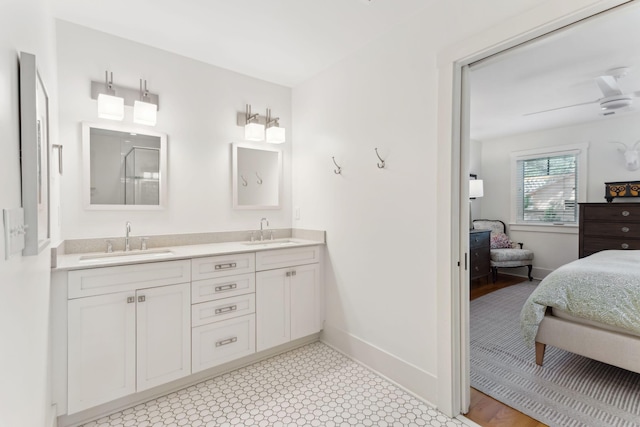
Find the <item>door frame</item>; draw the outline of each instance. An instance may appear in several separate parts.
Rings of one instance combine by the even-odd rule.
[[[445,49],[438,55],[437,62],[439,74],[438,90],[438,163],[437,218],[438,228],[436,236],[438,250],[437,271],[438,365],[438,409],[450,417],[456,417],[468,411],[470,397],[469,362],[469,297],[468,291],[469,281],[465,261],[468,251],[469,232],[468,228],[469,220],[468,185],[470,140],[469,135],[469,97],[466,67],[471,64],[589,18],[627,7],[639,0],[564,0],[546,2],[499,25]]]

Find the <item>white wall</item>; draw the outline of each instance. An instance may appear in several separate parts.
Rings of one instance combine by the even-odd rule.
[[[617,151],[620,146],[609,141],[621,141],[631,146],[640,138],[638,121],[640,113],[615,117],[599,118],[590,123],[516,135],[490,140],[482,141],[482,163],[485,191],[482,203],[481,215],[486,218],[499,219],[508,224],[510,220],[511,204],[510,191],[516,183],[511,182],[510,169],[510,152],[515,151],[579,143],[589,143],[588,160],[587,199],[580,202],[605,202],[604,182],[631,180],[638,180],[640,175],[639,171],[629,171],[625,168],[623,156]],[[573,229],[573,234],[561,234],[552,232],[530,231],[511,231],[510,235],[513,240],[525,243],[526,247],[535,251],[534,276],[542,277],[562,265],[578,258],[578,240],[577,229]]]
[[[443,48],[509,16],[532,7],[537,1],[503,1],[477,2],[469,1],[439,2],[400,27],[294,89],[294,122],[296,143],[294,147],[294,206],[300,206],[301,219],[293,222],[296,227],[327,229],[326,314],[326,339],[351,354],[363,346],[374,352],[387,353],[404,368],[384,373],[437,404],[438,336],[437,297],[443,287],[452,287],[451,283],[437,283],[437,253],[447,249],[436,246],[437,221],[436,208],[441,201],[436,196],[439,187],[451,185],[450,175],[443,181],[438,181],[438,77],[436,57]],[[379,170],[376,166],[375,146],[387,162],[387,169]],[[332,155],[343,168],[342,176],[333,173]]]
[[[18,254],[5,261],[4,244],[0,248],[0,411],[0,426],[43,427],[51,418],[51,402],[49,362],[49,313],[50,253],[48,247],[38,256],[23,257]],[[19,99],[18,56],[21,50],[35,55],[40,73],[49,94],[50,107],[50,143],[57,144],[57,107],[55,41],[55,34],[47,0],[6,0],[0,7],[0,153],[0,169],[2,173],[2,184],[0,188],[0,209],[21,207]],[[58,176],[54,171],[51,183],[52,239],[57,240],[59,235],[57,210],[58,202]],[[4,236],[4,230],[0,224],[0,235]]]
[[[259,80],[150,47],[58,20],[57,24],[58,36],[59,90],[63,95],[60,102],[60,136],[65,145],[65,172],[63,182],[63,221],[62,232],[65,239],[124,235],[124,221],[131,221],[134,235],[162,234],[257,229],[261,217],[267,217],[274,228],[291,227],[291,131],[287,143],[279,145],[284,151],[284,193],[282,209],[261,211],[234,211],[232,207],[231,186],[231,143],[242,141],[244,128],[236,126],[236,112],[244,111],[246,102],[251,104],[254,113],[265,114],[267,106],[272,108],[273,115],[280,117],[280,126],[291,128],[291,89]],[[147,79],[150,92],[159,94],[160,100],[157,125],[153,129],[168,134],[168,208],[162,211],[97,211],[83,209],[81,161],[81,121],[98,122],[96,102],[90,98],[90,81],[103,81],[105,70],[113,71],[115,85],[137,88],[139,78]],[[126,107],[124,124],[132,126],[132,107]]]

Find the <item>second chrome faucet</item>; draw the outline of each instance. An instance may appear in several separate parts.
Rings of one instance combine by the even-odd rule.
[[[131,227],[131,223],[127,221],[126,224],[125,242],[125,246],[124,251],[127,252],[131,250],[130,247],[130,239]]]

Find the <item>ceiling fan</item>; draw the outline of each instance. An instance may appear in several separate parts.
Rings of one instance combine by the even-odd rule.
[[[601,110],[601,115],[607,116],[615,114],[619,111],[628,111],[632,105],[634,98],[640,97],[640,91],[627,93],[623,93],[618,84],[618,80],[628,75],[630,71],[630,67],[622,67],[608,70],[606,74],[595,78],[595,80],[603,95],[603,97],[596,100],[567,106],[560,107],[524,114],[526,116],[544,113],[585,105],[594,104],[599,104]]]

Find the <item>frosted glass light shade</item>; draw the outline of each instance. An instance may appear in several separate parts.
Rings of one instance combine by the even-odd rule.
[[[266,141],[269,143],[275,143],[277,144],[285,142],[285,128],[273,126],[266,129]]]
[[[260,141],[264,140],[265,134],[265,125],[258,123],[253,122],[245,124],[245,139],[252,141]]]
[[[473,179],[469,181],[469,197],[472,198],[476,198],[483,197],[483,180]]]
[[[113,120],[123,120],[124,116],[124,99],[120,97],[113,96],[102,93],[98,95],[98,117]]]
[[[133,121],[140,124],[154,126],[156,125],[157,117],[157,106],[158,105],[135,100],[134,105]]]

